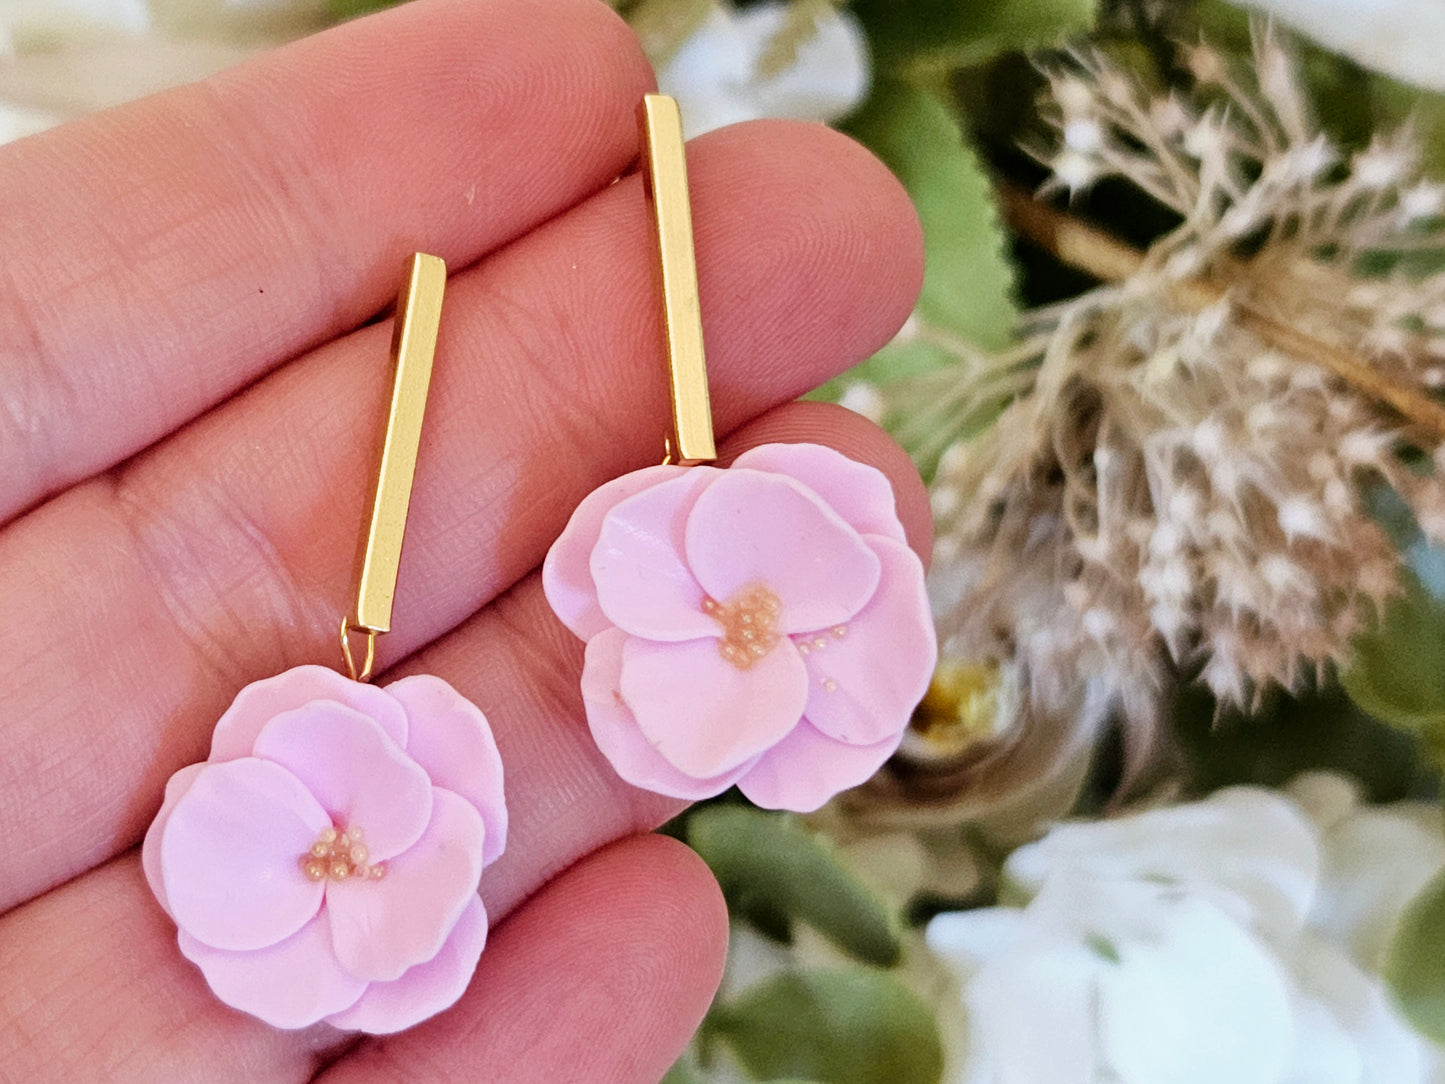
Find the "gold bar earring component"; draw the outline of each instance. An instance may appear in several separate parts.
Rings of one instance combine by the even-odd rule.
[[[487,915],[478,892],[483,869],[505,852],[508,822],[501,754],[484,712],[440,677],[418,672],[388,683],[370,684],[378,635],[388,632],[447,277],[444,261],[418,252],[410,260],[397,304],[391,351],[392,389],[366,523],[358,549],[355,609],[340,621],[344,672],[308,661],[246,685],[217,720],[206,759],[173,774],[143,844],[143,871],[159,905],[173,919],[185,950],[219,1000],[278,1029],[298,1030],[323,1022],[342,1031],[392,1035],[446,1009],[466,991],[487,938]],[[409,906],[388,908],[377,892],[401,893]],[[275,946],[299,937],[306,951],[275,953]],[[351,642],[358,632],[366,638],[359,666]]]
[[[408,273],[398,298],[391,350],[393,386],[367,528],[359,552],[355,611],[342,619],[340,639],[348,674],[357,681],[367,681],[374,663],[376,637],[390,630],[392,610],[421,431],[432,370],[446,280],[446,264],[439,257],[417,253],[410,259]],[[351,646],[351,633],[360,632],[366,636],[365,656],[359,669],[354,662]]]
[[[681,117],[676,100],[666,95],[648,94],[638,108],[639,131],[644,144],[643,173],[658,238],[672,408],[672,430],[665,444],[665,462],[687,466],[716,460],[700,312],[700,303]]]

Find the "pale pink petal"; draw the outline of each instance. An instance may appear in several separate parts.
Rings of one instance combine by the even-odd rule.
[[[711,639],[663,645],[634,637],[625,642],[619,685],[623,700],[631,710],[643,735],[662,757],[685,774],[700,779],[723,775],[752,759],[784,737],[801,716],[807,695],[807,672],[795,647],[786,638],[748,670],[741,670],[720,656],[719,641]]]
[[[789,810],[804,813],[814,811],[837,793],[860,784],[870,778],[897,749],[903,733],[872,745],[853,745],[830,739],[804,719],[789,735],[762,756],[738,784],[744,795],[754,804],[764,808]]]
[[[735,783],[755,763],[751,759],[728,772],[700,780],[684,774],[662,757],[641,732],[632,713],[622,701],[620,686],[623,650],[628,634],[619,629],[608,629],[588,641],[581,685],[590,730],[598,747],[622,779],[632,785],[675,798],[698,800],[719,794]]]
[[[822,732],[835,739],[861,745],[873,744],[901,732],[927,689],[937,659],[936,635],[919,558],[906,545],[876,535],[865,539],[881,559],[882,573],[878,590],[865,608],[846,624],[795,638],[809,671],[810,685],[805,715]]]
[[[714,467],[693,467],[621,502],[606,515],[589,564],[601,608],[609,622],[632,634],[658,641],[683,641],[719,634],[719,625],[702,609],[703,591],[688,568],[684,551],[686,523],[700,493],[726,474]]]
[[[337,957],[347,970],[370,981],[393,981],[413,966],[435,957],[479,884],[485,829],[480,815],[468,800],[438,787],[433,794],[432,817],[423,835],[411,848],[385,863],[384,878],[328,882],[326,896]]]
[[[383,861],[405,850],[420,837],[431,815],[432,784],[425,771],[368,716],[331,701],[318,701],[277,716],[261,732],[254,745],[256,756],[281,764],[304,783],[338,828],[360,828],[372,861]],[[387,697],[399,710],[401,704]]]
[[[484,866],[494,861],[505,849],[508,821],[503,785],[503,763],[491,728],[482,711],[443,680],[432,675],[416,675],[385,686],[385,691],[399,701],[407,712],[411,732],[406,752],[425,770],[433,784],[465,797],[481,814],[485,827]]]
[[[315,665],[302,665],[245,686],[218,722],[214,730],[209,760],[214,762],[252,755],[254,741],[266,724],[277,715],[317,700],[330,700],[346,705],[372,718],[400,745],[405,747],[407,740],[405,713],[379,688],[353,681],[327,668]]]
[[[373,982],[355,1004],[327,1018],[327,1022],[338,1028],[377,1034],[390,1034],[412,1026],[450,1007],[465,991],[474,973],[486,941],[488,926],[486,911],[479,897],[472,895],[441,951],[430,960],[410,968],[399,978],[390,982]]]
[[[331,820],[300,780],[278,764],[255,758],[245,758],[205,765],[171,811],[160,845],[161,875],[169,908],[179,927],[206,944],[222,949],[249,950],[273,945],[295,933],[315,915],[323,899],[323,886],[307,880],[298,863]]]
[[[804,486],[784,476],[733,467],[699,495],[686,527],[687,562],[702,588],[716,601],[726,603],[745,588],[760,585],[772,591],[782,603],[778,628],[788,634],[847,622],[873,595],[879,576],[879,560],[859,534]]]
[[[829,447],[815,444],[781,444],[773,443],[752,449],[735,459],[734,467],[787,475],[802,483],[861,534],[877,534],[902,542],[906,541],[904,529],[897,515],[894,491],[886,476],[876,468],[858,462]]]
[[[599,538],[604,517],[618,503],[662,481],[684,472],[686,468],[675,466],[654,466],[630,473],[605,484],[592,492],[578,505],[565,529],[551,547],[544,562],[542,577],[544,593],[557,616],[576,636],[586,640],[611,625],[599,606],[590,568],[591,556]]]
[[[162,807],[148,829],[143,841],[142,856],[143,872],[152,891],[164,911],[170,912],[164,888],[161,858],[161,840],[172,811],[182,795],[187,791],[206,764],[198,763],[181,768],[171,776],[166,785]]]
[[[366,989],[366,982],[347,973],[337,961],[332,950],[329,924],[324,909],[296,933],[275,945],[247,952],[218,950],[180,931],[178,939],[181,952],[200,968],[214,994],[227,1005],[255,1016],[273,1027],[291,1030],[306,1027],[355,1003]]]

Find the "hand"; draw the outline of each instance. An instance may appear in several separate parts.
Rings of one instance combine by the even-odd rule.
[[[653,251],[638,177],[611,184],[637,154],[634,108],[652,76],[628,29],[592,0],[421,0],[272,53],[213,78],[0,150],[0,737],[0,1080],[67,1080],[656,1080],[687,1041],[719,980],[727,920],[714,883],[691,851],[648,832],[681,805],[622,785],[590,743],[578,690],[582,648],[546,609],[536,569],[575,504],[600,482],[659,459],[667,408]],[[406,255],[433,251],[458,270],[448,294],[392,634],[380,641],[380,667],[439,674],[485,710],[499,736],[513,821],[507,855],[482,878],[494,932],[468,994],[452,1010],[396,1038],[358,1041],[331,1029],[277,1032],[218,1003],[175,945],[175,930],[143,884],[136,847],[173,770],[204,757],[213,724],[242,685],[304,662],[334,663],[387,387],[388,326],[365,324],[393,298]],[[699,139],[689,153],[715,416],[728,455],[768,440],[822,440],[890,472],[914,545],[927,547],[927,501],[906,457],[874,427],[837,407],[786,403],[884,344],[908,313],[921,279],[920,235],[903,192],[878,163],[842,137],[815,126],[758,122]]]

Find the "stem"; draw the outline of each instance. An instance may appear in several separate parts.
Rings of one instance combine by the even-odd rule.
[[[1422,393],[1390,381],[1357,353],[1328,344],[1243,302],[1231,301],[1242,327],[1284,353],[1320,366],[1338,377],[1369,398],[1387,406],[1430,436],[1432,443],[1445,440],[1445,407]],[[1120,282],[1144,268],[1145,254],[1117,238],[1037,200],[1017,187],[1003,184],[999,193],[1004,216],[1018,233],[1068,265],[1106,282]],[[1186,310],[1198,312],[1225,299],[1226,291],[1217,284],[1199,278],[1171,285],[1170,298]]]

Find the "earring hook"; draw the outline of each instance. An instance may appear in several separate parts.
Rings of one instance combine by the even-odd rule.
[[[690,465],[716,460],[700,312],[700,303],[681,117],[677,102],[668,95],[647,94],[638,108],[638,126],[644,146],[642,170],[653,216],[659,251],[672,409],[672,429],[665,441],[665,462]]]
[[[371,676],[377,636],[389,630],[421,431],[432,370],[446,280],[446,265],[439,257],[416,252],[409,261],[408,272],[398,298],[391,350],[393,386],[367,528],[358,551],[356,606],[352,614],[342,619],[340,636],[343,658],[351,679],[364,682]],[[351,651],[351,633],[360,631],[366,635],[366,653],[359,671]]]

